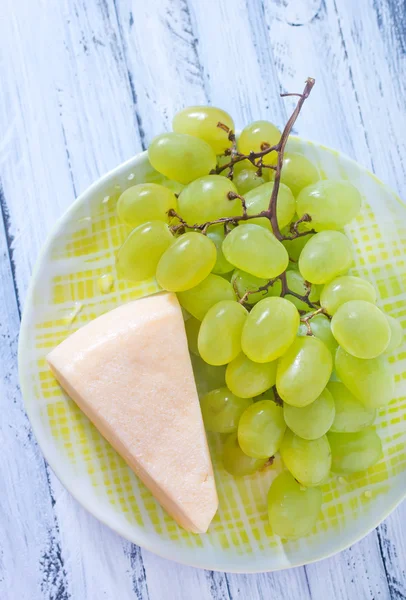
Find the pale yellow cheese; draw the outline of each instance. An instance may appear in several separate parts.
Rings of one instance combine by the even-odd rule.
[[[212,467],[190,360],[181,309],[175,295],[164,293],[133,301],[99,317],[74,333],[50,353],[47,358],[53,372],[61,385],[140,478],[170,515],[185,529],[197,533],[206,532],[218,506],[218,501]]]

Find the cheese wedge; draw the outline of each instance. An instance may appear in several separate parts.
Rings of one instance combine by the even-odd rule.
[[[175,294],[163,293],[131,302],[99,317],[74,333],[50,353],[47,358],[49,365],[60,384],[139,477],[169,514],[186,530],[197,533],[206,532],[218,506],[216,486],[188,350],[183,317]]]

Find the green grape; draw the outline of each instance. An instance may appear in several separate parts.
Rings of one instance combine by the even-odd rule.
[[[270,279],[279,275],[286,269],[289,261],[287,251],[271,232],[262,227],[252,224],[247,224],[237,227],[226,236],[222,246],[224,255],[228,261],[246,272],[261,278],[266,278]]]
[[[277,127],[270,122],[262,120],[258,120],[250,124],[243,129],[240,135],[237,143],[239,152],[246,155],[250,154],[251,151],[258,152],[262,151],[269,147],[275,146],[280,141],[281,133]],[[277,161],[277,155],[276,151],[273,151],[263,157],[263,163],[269,165],[275,165]]]
[[[207,237],[211,239],[216,246],[217,254],[216,262],[212,270],[212,272],[216,274],[223,275],[230,272],[234,269],[234,266],[226,260],[223,253],[222,246],[225,237],[224,226],[222,225],[214,225],[216,226],[211,226],[207,233]]]
[[[198,345],[197,343],[199,330],[201,325],[200,321],[193,317],[189,317],[185,322],[185,329],[188,343],[189,351],[199,357]]]
[[[330,319],[323,314],[318,314],[310,320],[310,326],[313,335],[324,343],[330,351],[334,360],[338,344],[331,331]],[[305,323],[300,323],[298,331],[298,336],[306,336],[308,332],[308,329]],[[312,313],[310,312],[303,316],[306,317]]]
[[[244,476],[253,474],[265,465],[268,459],[257,459],[249,457],[243,453],[238,443],[237,433],[232,433],[227,438],[224,444],[223,451],[223,464],[226,471],[234,476]]]
[[[350,267],[352,263],[352,252],[350,240],[343,234],[337,231],[323,231],[313,236],[304,247],[299,258],[299,268],[300,272],[306,281],[317,284],[327,283],[339,275],[347,271]]]
[[[216,260],[216,251],[215,246],[211,240],[200,233],[191,232],[178,237],[174,243],[165,251],[158,263],[156,274],[157,281],[162,288],[168,291],[177,292],[184,291],[196,286],[208,276],[214,265]]]
[[[315,401],[309,405],[304,407],[297,407],[289,405],[285,403],[283,408],[284,418],[287,425],[296,435],[306,440],[314,440],[323,436],[330,428],[334,420],[335,414],[335,405],[333,397],[329,390],[325,388]]]
[[[221,109],[210,106],[191,106],[180,111],[174,116],[172,124],[173,130],[177,133],[190,135],[201,139],[209,144],[216,154],[222,153],[231,146],[231,142],[228,137],[228,131],[217,125],[221,124],[231,131],[235,130],[234,122],[230,115]]]
[[[146,222],[157,220],[164,221],[168,221],[168,212],[170,208],[177,209],[177,200],[173,192],[161,185],[153,183],[142,183],[129,188],[122,193],[117,204],[117,212],[120,220],[131,227],[135,227]]]
[[[268,209],[274,185],[273,181],[259,186],[248,192],[245,196],[245,200],[248,214],[252,216]],[[287,186],[280,184],[278,193],[277,206],[277,215],[278,225],[280,229],[288,225],[294,216],[296,208],[295,199],[291,191]],[[264,217],[260,217],[251,221],[255,224],[260,225],[272,231],[271,223],[268,218]]]
[[[297,214],[301,217],[306,214],[310,215],[311,219],[310,226],[317,231],[341,229],[357,216],[361,208],[362,198],[357,188],[347,181],[323,180],[308,186],[301,191],[297,198]]]
[[[153,221],[143,224],[134,229],[129,235],[117,253],[116,262],[117,275],[119,279],[125,279],[133,281],[142,281],[153,277],[161,257],[174,241],[174,238],[166,224],[161,221]]]
[[[389,315],[385,315],[389,325],[391,332],[391,336],[389,344],[386,349],[386,353],[391,353],[402,344],[403,340],[403,329],[401,324],[398,320],[394,318]]]
[[[241,215],[242,211],[241,200],[237,198],[230,200],[228,194],[237,194],[237,189],[231,180],[217,175],[207,175],[197,179],[184,188],[178,199],[178,205],[179,211],[183,219],[191,225],[204,223],[222,217],[227,217]]]
[[[248,407],[242,415],[238,424],[238,440],[240,447],[245,454],[254,458],[268,458],[274,455],[278,451],[286,429],[286,425],[283,416],[283,409],[273,401],[268,399],[263,399]]]
[[[315,337],[297,337],[285,354],[278,361],[276,379],[277,390],[280,396],[286,403],[299,407],[303,407],[315,401],[326,386],[332,372],[333,360],[330,351],[322,341]]]
[[[299,314],[296,308],[287,300],[283,298],[274,297],[264,299],[257,303],[249,314],[243,327],[241,343],[243,352],[253,361],[260,363],[264,363],[272,361],[283,355],[295,339],[300,320]]]
[[[201,357],[194,354],[190,355],[198,395],[201,397],[212,390],[225,386],[225,374],[226,366],[215,366],[207,364]]]
[[[339,344],[345,351],[358,358],[367,359],[375,358],[384,352],[390,342],[391,330],[387,319],[383,312],[372,303],[362,300],[352,300],[341,305],[335,313],[331,321],[331,330],[335,338]]]
[[[186,184],[197,178],[207,174],[216,167],[216,156],[211,146],[204,141],[195,137],[189,135],[177,133],[165,133],[155,137],[152,141],[148,149],[148,154],[149,160],[154,169],[166,176],[168,178]]]
[[[241,299],[247,291],[257,290],[258,288],[267,284],[268,280],[260,278],[240,270],[236,269],[232,274],[231,283]],[[271,287],[266,291],[257,292],[247,296],[246,302],[251,305],[255,304],[259,301],[274,294]]]
[[[386,357],[382,355],[373,359],[363,359],[357,358],[346,352],[343,348],[339,347],[337,350],[335,360],[335,368],[338,376],[344,384],[366,408],[377,408],[385,406],[391,401],[394,395],[394,377]]]
[[[244,196],[252,190],[265,183],[265,177],[257,175],[257,169],[243,169],[238,172],[233,178],[233,182],[237,188],[239,194]]]
[[[343,383],[336,381],[329,381],[327,388],[334,399],[335,407],[335,416],[330,431],[335,432],[356,432],[361,430],[370,425],[374,422],[376,415],[376,409],[366,407],[347,389]]]
[[[261,364],[252,361],[242,353],[229,363],[226,369],[226,382],[229,389],[235,394],[241,397],[253,397],[261,394],[270,388],[275,384],[276,372],[276,361]]]
[[[186,309],[191,315],[201,322],[210,308],[222,300],[235,300],[235,293],[230,282],[217,275],[209,274],[203,281],[196,286],[188,290],[178,293],[178,299],[182,307]]]
[[[341,276],[331,281],[324,286],[321,292],[320,299],[321,306],[332,316],[341,305],[351,300],[362,300],[374,304],[376,301],[376,292],[371,283],[358,277],[350,276]]]
[[[320,284],[311,284],[311,288],[310,299],[314,299],[311,301],[319,303],[320,301],[320,295],[322,290],[324,286]]]
[[[185,186],[185,185],[174,180],[168,179],[166,179],[161,182],[161,185],[170,190],[175,194],[178,195],[181,193]],[[171,207],[174,208],[176,207]]]
[[[313,234],[308,234],[310,235],[302,236],[298,237],[291,240],[283,240],[282,242],[288,252],[290,259],[296,263],[298,262],[301,253],[304,247],[307,243],[313,236]],[[285,235],[290,235],[289,229],[287,228],[281,232]]]
[[[267,499],[268,505],[268,514],[269,520],[273,533],[283,538],[292,539],[296,539],[307,535],[314,527],[321,510],[322,498],[322,491],[318,488],[305,488],[299,483],[294,478],[288,471],[284,471],[277,476],[273,481],[269,490]]]
[[[240,398],[229,391],[227,387],[222,387],[208,392],[201,400],[200,405],[205,426],[208,431],[219,433],[231,433],[237,430],[238,424],[241,416],[244,412],[252,403],[252,398]]]
[[[284,155],[283,162],[283,166],[281,174],[281,182],[290,188],[295,197],[297,196],[302,189],[320,180],[320,176],[317,167],[308,159],[304,155],[297,153],[288,153]],[[272,177],[274,177],[274,171],[272,171]]]
[[[248,313],[244,307],[236,301],[221,301],[209,309],[202,322],[198,339],[198,346],[201,357],[208,363],[212,365],[223,365],[228,363],[234,359],[241,351],[241,335],[243,326]]]
[[[300,437],[288,429],[285,434],[280,449],[282,459],[286,467],[298,482],[307,487],[312,487],[320,485],[324,483],[329,474],[332,460],[330,447],[326,434],[315,440],[307,440]]]
[[[373,427],[367,427],[360,431],[351,433],[337,433],[329,432],[328,437],[332,454],[332,471],[338,474],[350,474],[366,470],[378,462],[382,456],[382,444],[380,439]]]
[[[293,270],[298,272],[299,271],[297,262],[292,261],[289,257],[289,264],[288,266],[289,270]],[[321,287],[323,286],[319,286],[317,287]]]

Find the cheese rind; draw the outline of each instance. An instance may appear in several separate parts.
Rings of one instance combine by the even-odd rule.
[[[74,333],[48,355],[47,360],[55,376],[65,390],[140,478],[160,503],[177,522],[188,531],[199,533],[206,532],[218,506],[218,501],[212,466],[205,433],[189,354],[181,310],[175,294],[159,294],[125,304],[99,317]]]

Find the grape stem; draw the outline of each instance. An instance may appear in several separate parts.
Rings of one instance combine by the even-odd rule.
[[[280,296],[283,297],[287,295],[291,295],[305,303],[312,308],[318,308],[310,299],[311,289],[311,285],[309,282],[305,281],[306,290],[305,294],[299,294],[289,288],[287,281],[286,271],[279,276],[282,284],[282,288]]]
[[[227,133],[229,134],[230,132],[230,128],[226,125],[223,123],[219,121],[217,124],[217,127],[221,129]]]
[[[277,277],[270,280],[265,284],[253,290],[247,290],[241,298],[238,299],[239,303],[244,305],[247,301],[248,297],[252,294],[260,292],[264,292],[268,291],[270,287],[272,287],[277,280],[281,280],[281,290],[280,297],[284,297],[287,295],[291,295],[305,303],[312,308],[316,308],[317,310],[315,314],[319,314],[317,311],[321,312],[314,303],[310,301],[309,297],[311,292],[311,285],[309,282],[305,282],[306,288],[306,293],[303,295],[297,293],[289,288],[287,281],[286,271]],[[238,291],[235,284],[234,287],[237,297],[239,297]]]
[[[270,456],[265,463],[261,468],[260,470],[262,471],[266,469],[267,467],[272,466],[275,459],[275,456]]]
[[[252,151],[247,155],[238,152],[235,134],[225,124],[218,122],[217,126],[227,132],[231,147],[225,151],[224,155],[232,158],[229,162],[212,170],[210,174],[219,174],[228,168],[227,178],[233,179],[234,165],[244,160],[250,161],[257,169],[257,174],[261,176],[263,167],[275,170],[274,183],[267,210],[262,211],[254,215],[247,214],[247,207],[244,197],[233,192],[229,192],[228,197],[229,201],[239,198],[242,205],[243,214],[238,216],[223,217],[200,224],[189,225],[173,208],[168,211],[169,217],[176,217],[180,223],[169,227],[173,233],[183,233],[188,229],[201,231],[205,235],[210,226],[223,223],[226,236],[230,230],[229,224],[236,226],[242,221],[247,221],[251,219],[266,218],[270,221],[273,233],[279,241],[289,240],[315,233],[313,229],[300,232],[297,227],[302,223],[311,221],[310,215],[306,214],[290,226],[290,235],[286,236],[280,232],[277,216],[277,202],[283,164],[284,153],[289,136],[305,101],[309,96],[315,83],[314,78],[307,78],[303,93],[283,93],[280,97],[295,96],[299,98],[296,107],[287,122],[282,132],[279,142],[273,146],[263,143],[259,152]],[[264,285],[255,290],[248,290],[239,300],[240,304],[245,304],[249,295],[262,291],[266,292],[279,278],[282,286],[280,297],[291,295],[302,301],[312,308],[318,307],[310,301],[311,285],[306,282],[307,291],[304,295],[299,294],[290,289],[288,285],[285,271],[277,277],[270,280]],[[263,165],[263,157],[272,152],[277,152],[277,165]],[[236,289],[237,299],[239,295]]]
[[[241,216],[247,216],[247,209],[246,202],[244,197],[234,192],[229,192],[228,195],[227,194],[229,200],[231,201],[237,198],[240,199],[243,211],[243,215]]]
[[[272,389],[273,389],[274,395],[274,401],[277,405],[282,406],[283,406],[283,401],[279,394],[277,390],[276,385],[274,385]]]
[[[249,160],[252,164],[258,168],[258,174],[262,174],[263,162],[263,157],[272,152],[276,152],[277,156],[277,162],[274,168],[275,172],[274,183],[268,209],[261,214],[261,216],[268,218],[271,223],[274,235],[278,240],[295,239],[294,237],[284,236],[280,231],[277,219],[277,200],[283,164],[283,159],[286,145],[290,134],[305,101],[308,98],[315,83],[314,78],[308,78],[306,82],[304,90],[301,94],[281,94],[281,97],[292,96],[300,97],[292,114],[288,120],[282,132],[279,142],[273,146],[263,144],[264,147],[258,152],[251,151],[248,155],[231,151],[232,158],[230,162],[218,167],[211,172],[218,174],[228,168],[230,176],[230,170],[235,164],[244,160]],[[304,232],[300,233],[296,231],[295,237],[306,235],[311,232]],[[311,219],[308,215],[307,221]]]
[[[269,288],[273,286],[273,285],[280,277],[280,276],[270,280],[265,284],[261,286],[254,290],[247,290],[242,297],[238,300],[240,304],[244,305],[251,294],[256,293],[263,292],[267,292]],[[239,294],[236,285],[234,285],[234,289],[236,293],[237,297],[239,297]]]
[[[283,159],[286,145],[292,129],[300,113],[303,104],[310,94],[315,82],[314,78],[308,78],[302,94],[299,94],[299,98],[298,102],[283,131],[279,142],[274,149],[277,153],[277,163],[275,172],[274,183],[268,209],[269,216],[274,234],[279,240],[286,239],[282,235],[279,229],[277,217],[277,201],[283,164]]]
[[[296,234],[297,237],[300,237],[300,232],[298,231],[298,227],[301,223],[305,222],[309,222],[312,220],[310,215],[306,213],[302,216],[302,217],[293,223],[292,223],[290,227],[290,231],[292,234]],[[317,233],[314,230],[313,233]]]
[[[257,218],[266,218],[270,221],[274,235],[279,241],[295,239],[316,232],[312,230],[299,232],[297,226],[302,222],[311,220],[310,215],[304,215],[297,223],[290,236],[283,235],[279,228],[277,216],[277,201],[283,164],[283,159],[286,145],[293,126],[297,119],[304,103],[308,97],[315,83],[314,78],[308,78],[302,94],[282,94],[282,96],[294,95],[299,97],[298,103],[283,130],[279,142],[273,146],[264,143],[259,152],[252,151],[247,155],[239,153],[237,149],[235,134],[224,124],[220,122],[216,125],[228,133],[228,137],[232,144],[231,148],[227,150],[225,154],[230,156],[231,160],[223,166],[218,166],[210,172],[217,175],[228,168],[228,175],[232,180],[234,165],[243,160],[249,160],[257,169],[257,174],[261,174],[263,168],[269,166],[263,164],[263,157],[272,152],[277,152],[277,165],[268,167],[275,170],[274,183],[268,209],[254,215],[248,215],[243,197],[238,195],[242,202],[243,214],[239,216],[221,218],[201,224],[189,225],[172,209],[168,212],[169,216],[176,216],[181,224],[170,227],[173,233],[179,232],[186,229],[193,229],[206,233],[209,227],[220,223],[237,225],[241,221]]]
[[[223,217],[200,224],[188,224],[173,208],[168,211],[168,217],[175,217],[179,219],[180,223],[179,225],[170,226],[170,230],[174,233],[176,233],[183,229],[198,230],[205,234],[210,227],[217,224],[229,224],[236,225],[241,221],[245,221],[266,216],[267,211],[263,211],[257,214],[251,215],[247,215],[246,210],[245,199],[241,196],[232,192],[229,192],[236,198],[240,198],[243,205],[243,211],[245,205],[245,211],[243,215],[230,217]],[[281,239],[296,239],[292,237],[284,237]],[[311,232],[302,232],[306,235]],[[231,201],[230,195],[229,198]]]
[[[323,314],[330,318],[329,316],[323,307],[321,307],[316,310],[308,315],[301,318],[300,321],[306,325],[307,331],[306,335],[309,336],[313,336],[313,334],[310,321],[316,316],[319,314]]]
[[[225,224],[238,225],[239,222],[253,219],[264,218],[269,218],[269,210],[263,211],[256,214],[247,214],[246,209],[245,199],[241,196],[232,192],[230,192],[228,196],[230,199],[230,194],[233,194],[234,198],[240,198],[243,208],[244,214],[230,217],[221,217],[217,219],[199,224],[188,224],[173,208],[168,211],[168,217],[176,217],[180,222],[180,224],[170,226],[170,230],[174,233],[182,233],[187,229],[200,231],[205,234],[211,226],[219,224]],[[301,232],[297,232],[289,237],[279,233],[278,239],[281,241],[291,241],[299,237],[301,237],[316,233],[313,229]]]

